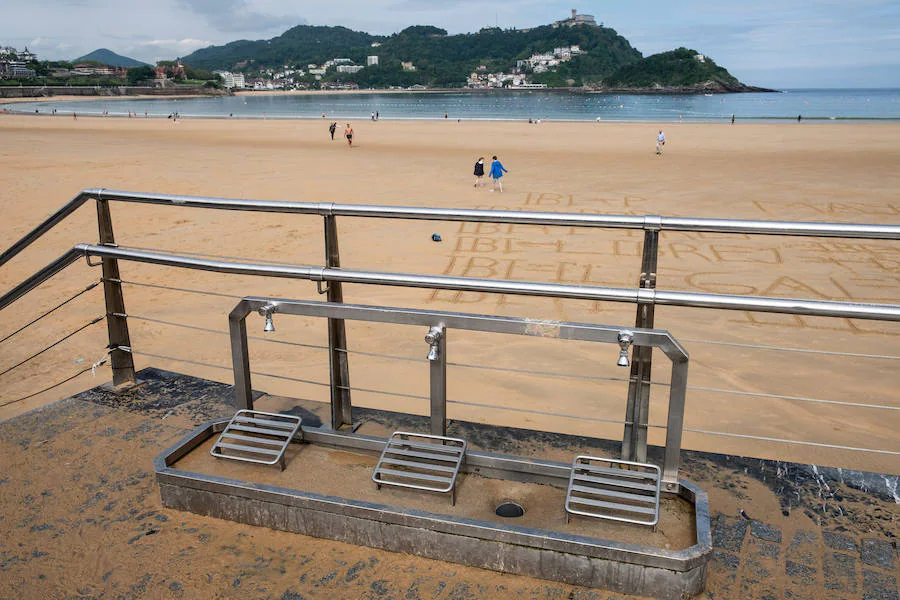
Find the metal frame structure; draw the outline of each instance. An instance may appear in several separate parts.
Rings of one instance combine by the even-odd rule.
[[[433,311],[254,297],[247,297],[240,301],[228,316],[235,384],[236,408],[253,409],[253,403],[246,321],[247,316],[257,311],[267,315],[282,314],[326,318],[332,320],[349,320],[421,326],[432,333],[436,328],[443,332],[452,329],[604,343],[620,345],[621,334],[627,331],[634,345],[659,348],[672,362],[663,478],[669,487],[675,485],[678,478],[689,356],[686,350],[666,331],[639,329],[628,330],[613,326],[527,319],[520,318]],[[432,435],[447,436],[446,404],[446,335],[440,335],[443,346],[431,362],[430,408]],[[332,404],[332,415],[337,410]]]
[[[689,481],[680,478],[674,490],[663,492],[692,504],[694,511],[695,542],[685,549],[673,550],[505,523],[499,523],[384,504],[361,501],[180,469],[176,463],[226,427],[227,420],[206,422],[155,458],[154,466],[164,507],[275,529],[510,573],[668,600],[678,600],[701,593],[705,586],[707,565],[712,552],[709,507],[707,493]],[[539,483],[565,489],[572,465],[565,463],[469,450],[460,471],[497,479]],[[302,443],[378,457],[384,446],[385,439],[303,425]]]
[[[866,239],[900,240],[900,225],[889,225],[708,219],[657,216],[606,215],[341,204],[326,202],[281,202],[141,193],[87,188],[0,255],[0,266],[6,263],[89,200],[97,200],[100,246],[79,245],[3,296],[0,300],[1,309],[81,256],[102,257],[113,382],[117,387],[135,384],[134,369],[118,264],[121,259],[224,272],[316,280],[330,303],[343,301],[342,283],[362,283],[626,302],[637,303],[635,327],[654,328],[654,306],[658,304],[816,316],[840,317],[898,321],[898,306],[661,291],[656,289],[659,235],[664,231]],[[341,270],[336,217],[453,221],[638,230],[645,231],[638,289],[607,288]],[[225,210],[316,215],[323,217],[325,237],[325,264],[324,268],[229,263],[123,250],[115,245],[109,203],[118,202]],[[622,458],[642,462],[645,458],[653,349],[636,345],[632,354],[627,415],[622,447]],[[329,320],[332,402],[335,407],[331,425],[337,429],[352,423],[346,331],[341,319]]]

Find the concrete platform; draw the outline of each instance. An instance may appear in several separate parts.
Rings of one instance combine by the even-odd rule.
[[[232,415],[230,386],[148,368],[139,375],[147,384],[120,396],[98,388],[0,424],[0,598],[266,598],[294,600],[302,598],[524,598],[620,599],[628,596],[479,569],[229,522],[162,508],[153,474],[153,458],[203,422]],[[687,451],[683,455],[683,475],[707,491],[712,515],[714,556],[709,568],[706,598],[809,598],[898,599],[900,508],[896,494],[898,477]],[[563,461],[577,452],[615,453],[618,443],[452,421],[449,434],[466,438],[473,449]],[[396,429],[416,428],[419,418],[355,408],[362,435],[383,436]],[[256,403],[261,410],[291,409],[311,425],[325,417],[328,405],[263,396]]]

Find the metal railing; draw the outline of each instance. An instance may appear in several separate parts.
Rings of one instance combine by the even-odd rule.
[[[633,303],[637,305],[636,328],[653,329],[655,305],[762,312],[808,316],[900,321],[900,306],[894,305],[667,291],[656,289],[660,231],[669,231],[891,240],[900,240],[900,226],[685,218],[678,217],[582,214],[356,205],[325,203],[279,202],[153,194],[86,189],[0,255],[0,267],[92,198],[97,202],[100,245],[80,244],[0,297],[0,310],[80,258],[101,258],[113,383],[118,386],[134,383],[134,368],[118,263],[122,260],[218,272],[313,280],[330,303],[342,303],[342,283],[368,284]],[[340,268],[337,217],[427,220],[641,230],[644,234],[641,270],[636,289],[348,270]],[[115,244],[109,202],[139,203],[169,206],[322,216],[324,222],[325,266],[306,266],[248,263],[120,248]],[[652,348],[634,347],[632,356],[622,456],[630,460],[646,460],[648,417],[651,382]],[[339,428],[351,422],[349,369],[345,327],[342,319],[329,318],[330,391],[333,410],[332,427]]]

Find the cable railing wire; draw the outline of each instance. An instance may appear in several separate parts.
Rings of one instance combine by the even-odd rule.
[[[11,333],[0,339],[0,343],[2,343],[48,316],[60,308],[98,286],[102,281],[95,281],[84,289],[57,305],[39,316]]]
[[[746,396],[802,402],[854,407],[890,410],[896,410],[900,411],[900,407],[896,406],[829,400],[825,399],[783,395],[760,392],[753,392],[688,385],[686,389],[691,390]],[[665,387],[670,387],[669,383],[663,382],[651,381],[650,384],[654,386]]]
[[[106,316],[99,316],[94,319],[49,345],[25,359],[1,372],[0,371],[0,376],[2,376],[32,360],[66,340],[95,324],[104,320]]]
[[[127,318],[148,322],[209,333],[228,336],[229,332],[214,329],[163,320],[144,316],[129,314]],[[279,340],[258,336],[248,336],[248,339],[257,340],[272,343],[314,349],[318,349],[329,350],[328,346],[321,345],[307,344],[283,340]]]
[[[590,417],[511,407],[500,406],[452,400],[448,400],[448,404],[468,405],[524,413],[592,421],[607,422],[617,424],[630,424],[626,421]],[[133,351],[134,356],[143,356],[186,363],[205,367],[231,371],[231,367],[193,360],[140,351]],[[338,389],[377,394],[421,400],[430,400],[429,396],[411,394],[352,386],[337,386]],[[330,383],[297,378],[281,375],[255,371],[250,374],[325,387],[330,387]]]
[[[740,343],[709,340],[705,340],[684,338],[678,338],[682,342],[697,343],[754,349],[791,352],[854,358],[900,360],[900,356],[896,355],[884,355],[844,352],[787,347]]]
[[[155,284],[122,280],[118,280],[121,284],[158,289],[203,295],[240,300],[244,297],[241,295],[229,294],[184,288],[180,288]]]
[[[761,441],[808,446],[850,451],[864,452],[900,456],[900,452],[885,450],[856,447],[770,437],[714,431],[685,427],[682,431],[706,435],[731,437]],[[629,422],[578,415],[572,415],[512,407],[493,405],[448,399],[448,404],[473,406],[491,409],[576,419],[605,422],[616,424],[630,424]],[[230,371],[231,367],[151,353],[133,351],[134,355],[145,356]],[[417,399],[428,400],[428,396],[420,395],[404,394],[349,386],[337,386],[341,389],[349,389],[354,391],[376,393]],[[331,387],[329,383],[308,380],[260,372],[250,371],[256,375],[327,387]],[[660,429],[667,429],[664,425],[648,424],[647,428]]]
[[[41,390],[19,398],[15,400],[0,404],[0,408],[12,405],[34,397],[56,388],[75,379],[80,376],[90,371],[94,371],[97,367],[96,366],[87,367],[79,371],[73,375]]]
[[[248,260],[248,256],[235,256],[214,254],[210,253],[192,252],[179,249],[176,251],[182,255],[210,258],[234,260],[243,261]],[[123,249],[154,252],[171,252],[172,250],[165,249],[125,245],[118,246]],[[252,258],[253,262],[277,265],[285,264],[282,261],[278,261],[256,258]]]
[[[817,447],[840,450],[873,453],[900,456],[900,452],[888,450],[875,449],[829,444],[817,442],[802,441],[752,435],[748,434],[740,434],[690,428],[685,427],[682,431],[708,435],[730,437],[780,443]]]
[[[714,388],[688,385],[687,389],[691,390],[775,399],[842,406],[900,411],[900,407],[896,406],[850,402],[814,398]],[[596,381],[629,382],[627,378],[610,377],[520,369],[463,363],[447,362],[448,366],[496,371],[509,373]],[[136,315],[129,315],[129,318],[171,326],[201,331],[221,335],[230,335],[224,331]],[[380,358],[422,363],[428,360],[385,354],[342,349],[338,349],[339,352]],[[327,350],[327,346],[301,343],[283,340],[276,340],[261,336],[248,336],[249,339],[298,347]],[[669,387],[669,383],[652,381],[651,385]]]

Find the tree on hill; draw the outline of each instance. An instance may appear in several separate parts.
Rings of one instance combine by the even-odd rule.
[[[622,66],[640,60],[641,54],[611,28],[583,25],[575,27],[537,27],[527,31],[486,28],[475,34],[448,35],[445,30],[430,26],[412,26],[388,37],[376,36],[339,27],[297,26],[270,40],[233,42],[224,46],[204,48],[184,58],[186,64],[205,69],[249,69],[276,68],[286,64],[304,66],[310,63],[320,64],[335,57],[349,58],[358,64],[365,64],[366,55],[378,54],[382,68],[375,72],[365,69],[346,79],[367,87],[403,85],[406,81],[444,87],[464,86],[467,75],[482,64],[490,71],[507,71],[515,66],[517,61],[537,52],[548,52],[557,47],[579,45],[583,53],[575,64],[563,73],[563,80],[571,78],[580,84],[585,80],[598,80]],[[411,60],[416,66],[416,75],[399,75],[408,72],[384,66]],[[376,50],[370,46],[373,42],[381,44]]]
[[[138,83],[155,79],[155,72],[153,68],[149,66],[141,66],[137,67],[129,68],[126,73],[126,78],[129,86],[136,86]]]
[[[603,80],[604,84],[610,86],[637,87],[670,86],[692,86],[708,82],[715,82],[727,88],[740,87],[741,83],[725,69],[717,65],[711,58],[703,56],[696,51],[682,47],[675,50],[650,56],[632,64],[624,66]]]

